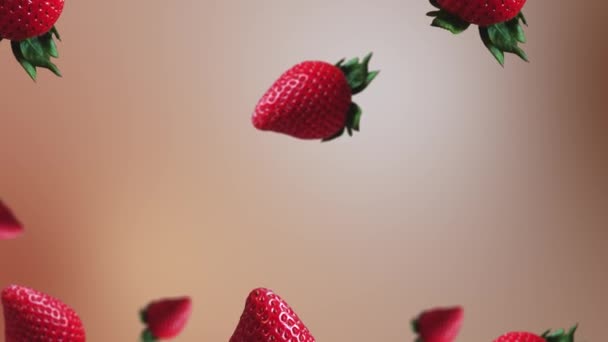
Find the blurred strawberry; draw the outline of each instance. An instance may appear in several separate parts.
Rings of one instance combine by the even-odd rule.
[[[4,289],[1,294],[5,321],[5,342],[55,342],[59,341],[80,342],[85,342],[85,331],[80,319],[75,311],[60,301],[46,294],[21,286],[13,285]]]
[[[187,297],[181,297],[177,298],[167,298],[151,302],[141,312],[142,321],[148,325],[142,334],[142,341],[147,342],[173,338],[180,334],[186,325],[192,311],[192,305],[191,298]]]
[[[457,306],[456,307],[442,308],[435,308],[422,312],[412,323],[414,330],[419,336],[417,342],[453,342],[456,338],[461,328],[464,317],[463,307]]]
[[[280,297],[269,289],[261,288],[252,290],[246,301],[244,310],[241,316],[238,324],[229,342],[290,342],[294,341],[303,342],[314,342],[315,340],[307,328],[288,304]]]
[[[12,239],[17,237],[23,233],[23,227],[17,219],[9,208],[0,201],[0,240],[8,239]]]

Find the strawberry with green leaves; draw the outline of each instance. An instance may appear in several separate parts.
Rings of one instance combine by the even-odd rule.
[[[276,132],[288,135],[299,139],[307,139],[328,141],[341,136],[345,130],[351,135],[355,131],[359,131],[361,116],[362,112],[359,106],[352,102],[352,96],[361,92],[367,87],[378,74],[378,71],[369,71],[367,67],[373,54],[369,54],[361,62],[357,57],[348,61],[342,60],[335,65],[321,61],[306,61],[296,65],[281,75],[259,101],[252,116],[252,123],[259,130]]]
[[[192,302],[190,297],[180,297],[176,298],[166,298],[154,301],[148,304],[141,312],[141,319],[147,326],[142,335],[141,340],[144,342],[149,342],[173,338],[180,334],[185,327],[188,321],[192,311]]]
[[[435,308],[422,312],[417,318],[412,321],[412,326],[415,332],[418,336],[417,342],[453,342],[456,338],[461,328],[464,317],[464,311],[462,307],[456,306],[457,307]]]
[[[4,205],[0,199],[0,240],[10,239],[14,239],[23,233],[23,228],[21,224],[17,219],[11,210],[5,205]]]
[[[534,333],[528,332],[510,332],[503,335],[494,340],[494,342],[574,342],[574,335],[577,329],[577,324],[567,332],[563,329],[560,329],[553,332],[549,330],[540,335]]]
[[[303,342],[316,342],[308,329],[289,305],[279,296],[269,289],[263,288],[258,288],[251,291],[246,301],[244,310],[241,316],[238,324],[229,342],[290,342],[294,341]]]
[[[57,58],[58,54],[54,38],[61,39],[54,25],[60,17],[64,7],[64,0],[0,0],[0,40],[5,39],[11,41],[11,47],[15,57],[31,78],[35,80],[37,76],[37,67],[49,69],[58,76],[62,76],[56,65],[51,62],[51,58]]]
[[[78,315],[74,310],[59,300],[41,292],[21,286],[13,285],[3,289],[1,294],[5,323],[5,342],[55,342],[59,341],[82,342],[86,341],[84,328]]]
[[[504,65],[505,53],[513,53],[528,62],[527,54],[519,47],[519,43],[526,43],[526,38],[521,24],[528,25],[522,11],[527,0],[430,0],[431,4],[439,9],[426,14],[434,18],[432,25],[449,31],[455,34],[463,32],[471,25],[477,25],[482,40],[484,44],[501,65]]]

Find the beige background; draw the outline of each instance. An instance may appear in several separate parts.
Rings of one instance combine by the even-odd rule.
[[[603,1],[530,2],[527,6],[530,65],[509,56],[503,71],[484,49],[474,29],[458,37],[428,26],[427,1],[193,1],[108,0],[104,1],[69,1],[58,25],[63,36],[58,63],[65,77],[59,80],[44,70],[34,85],[12,59],[7,43],[1,42],[0,194],[26,224],[27,232],[21,239],[0,243],[0,286],[20,283],[51,293],[75,307],[85,322],[90,341],[134,341],[140,330],[136,310],[151,298],[190,293],[196,304],[189,326],[177,341],[227,341],[238,321],[247,291],[259,285],[273,288],[291,303],[319,341],[412,341],[408,320],[426,306],[460,304],[466,307],[466,321],[459,341],[488,341],[510,329],[538,330],[581,322],[580,341],[605,341],[608,276],[608,141],[605,103],[608,49],[603,21],[608,5]],[[248,120],[257,100],[281,71],[302,60],[360,56],[373,49],[373,65],[383,71],[371,87],[355,99],[365,109],[361,134],[331,143],[304,142],[255,130]]]

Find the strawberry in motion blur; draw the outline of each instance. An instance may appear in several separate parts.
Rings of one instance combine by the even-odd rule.
[[[367,67],[373,54],[369,53],[361,62],[357,57],[348,61],[342,60],[335,65],[320,61],[306,61],[296,65],[280,76],[258,102],[252,117],[253,124],[257,129],[285,134],[300,139],[328,141],[341,136],[345,130],[351,135],[355,131],[359,131],[361,116],[362,112],[359,106],[352,102],[352,96],[363,91],[379,73],[378,71],[369,71]]]
[[[5,205],[4,205],[0,199],[0,240],[13,239],[19,236],[23,233],[23,228],[21,224],[17,219],[11,210]]]
[[[454,342],[461,328],[464,316],[464,312],[461,306],[456,307],[442,308],[435,308],[422,312],[412,323],[414,330],[418,335],[417,342]]]
[[[0,40],[5,39],[11,41],[12,50],[15,57],[31,78],[35,80],[37,76],[37,67],[49,69],[57,76],[61,76],[60,71],[51,61],[51,57],[57,58],[58,54],[54,38],[61,39],[54,25],[60,17],[64,7],[64,0],[0,0]]]
[[[271,290],[264,288],[259,288],[251,291],[246,301],[244,310],[241,316],[238,324],[229,342],[289,342],[293,341],[306,342],[316,342],[308,329],[289,305],[280,297]]]
[[[141,312],[141,316],[142,320],[147,326],[141,337],[142,342],[149,342],[173,338],[179,335],[185,327],[192,312],[192,302],[190,297],[180,297],[178,298],[167,298],[151,302]]]
[[[526,43],[526,38],[521,24],[528,25],[522,11],[527,0],[430,0],[431,4],[438,9],[426,14],[434,18],[432,26],[445,29],[455,34],[463,32],[471,25],[477,25],[483,43],[500,64],[504,66],[505,58],[505,53],[513,53],[528,62],[527,54],[519,47],[519,43]]]
[[[80,342],[85,342],[85,331],[80,319],[75,311],[60,301],[48,295],[26,287],[12,285],[2,291],[2,301],[5,323],[5,342],[55,342],[59,341]]]

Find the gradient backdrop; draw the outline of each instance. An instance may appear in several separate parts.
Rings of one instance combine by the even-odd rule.
[[[475,29],[457,37],[429,26],[427,1],[228,1],[70,0],[58,25],[63,37],[58,64],[65,77],[59,80],[44,70],[35,85],[13,60],[8,44],[1,42],[0,194],[27,226],[22,239],[0,242],[0,286],[21,283],[57,296],[77,309],[85,323],[90,341],[135,341],[141,329],[136,311],[151,298],[191,294],[196,306],[187,329],[176,341],[227,341],[236,325],[249,289],[260,286],[272,287],[294,307],[319,341],[413,341],[408,322],[423,307],[463,304],[467,315],[459,341],[488,341],[510,329],[539,331],[581,323],[579,342],[605,341],[608,277],[608,118],[605,107],[608,50],[605,21],[606,1],[530,1],[525,10],[530,23],[526,48],[533,63],[525,64],[510,55],[503,70],[482,46]],[[355,99],[364,109],[361,134],[326,144],[299,141],[280,135],[255,131],[249,117],[259,97],[279,74],[300,60],[362,56],[374,50],[373,66],[383,70],[372,86]]]

